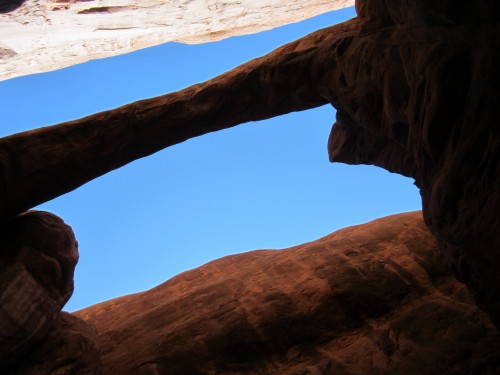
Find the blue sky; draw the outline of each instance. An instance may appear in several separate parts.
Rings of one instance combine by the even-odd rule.
[[[244,125],[193,139],[132,163],[37,208],[55,213],[71,225],[79,242],[80,260],[75,273],[75,293],[64,309],[73,311],[101,301],[150,288],[184,271],[225,255],[257,249],[280,249],[314,240],[340,228],[395,213],[421,209],[420,196],[412,180],[372,166],[352,166],[329,163],[326,147],[329,132],[335,118],[335,111],[330,105],[319,108]],[[350,8],[254,35],[230,38],[219,42],[196,45],[171,43],[112,58],[94,61],[53,72],[22,77],[0,83],[0,110],[3,119],[0,136],[74,119],[141,99],[168,93],[211,78],[253,58],[263,55],[282,45],[323,27],[354,17],[354,8]]]

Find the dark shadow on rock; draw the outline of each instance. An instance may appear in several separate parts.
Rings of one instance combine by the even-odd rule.
[[[20,7],[26,0],[3,0],[1,1],[0,2],[0,13],[8,13],[13,11]]]

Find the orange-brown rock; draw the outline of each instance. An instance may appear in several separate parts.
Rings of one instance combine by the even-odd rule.
[[[424,224],[420,212],[396,215],[339,231],[313,242],[280,251],[264,250],[225,257],[178,276],[151,290],[105,302],[79,311],[76,315],[97,327],[101,348],[102,374],[267,374],[406,374],[496,374],[500,369],[500,336],[484,313],[479,310],[463,285],[456,280],[441,256],[433,237]]]
[[[47,335],[34,349],[26,353],[22,360],[11,371],[11,375],[66,375],[70,374],[77,375],[98,375],[100,372],[100,355],[98,337],[95,327],[87,323],[75,316],[65,312],[62,312],[55,321]]]
[[[9,221],[0,227],[0,309],[0,372],[26,355],[30,350],[44,339],[58,317],[60,311],[73,292],[73,273],[78,258],[77,243],[70,227],[55,215],[44,212],[28,212]]]
[[[380,0],[356,2],[361,33],[353,38],[347,38],[339,45],[342,51],[326,79],[331,87],[325,94],[337,109],[337,120],[330,134],[329,151],[331,161],[355,164],[373,164],[414,178],[421,191],[425,221],[439,241],[441,249],[450,261],[457,276],[471,288],[480,306],[486,309],[500,327],[500,215],[500,134],[498,124],[500,101],[500,2],[491,0],[473,2],[431,1],[388,2]]]
[[[348,22],[319,31],[209,81],[172,94],[139,102],[72,122],[0,139],[0,221],[5,220],[129,162],[190,138],[243,123],[330,103],[337,107],[337,119],[329,140],[330,159],[337,162],[373,164],[414,178],[421,191],[425,221],[435,235],[458,276],[471,288],[479,304],[490,313],[495,322],[500,326],[500,215],[500,135],[497,124],[500,113],[500,40],[500,2],[493,0],[452,2],[448,0],[389,2],[380,0],[356,1],[358,17]]]
[[[431,0],[395,2],[358,0],[356,4],[358,17],[345,23],[321,30],[213,79],[178,92],[140,102],[78,120],[0,139],[0,221],[5,242],[1,249],[1,297],[0,340],[2,358],[10,360],[47,334],[69,292],[70,267],[52,265],[70,265],[76,258],[54,261],[42,255],[40,264],[32,251],[20,251],[20,263],[12,248],[26,249],[15,242],[32,238],[25,232],[14,238],[11,225],[31,217],[17,214],[66,192],[131,161],[196,136],[247,122],[330,103],[337,107],[337,119],[329,140],[329,158],[336,162],[373,164],[414,178],[422,193],[424,218],[456,275],[468,285],[477,301],[500,327],[500,191],[500,134],[497,124],[500,112],[500,3],[496,0],[466,1]],[[211,373],[319,373],[457,373],[498,373],[498,336],[439,257],[429,234],[409,216],[378,221],[378,229],[349,229],[310,244],[280,252],[264,251],[223,259],[180,276],[151,291],[105,303],[78,313],[97,327],[101,342],[104,373]],[[48,301],[48,307],[34,308],[39,301]],[[54,241],[40,232],[39,239]],[[9,320],[16,321],[15,335]],[[46,290],[50,298],[39,298]]]

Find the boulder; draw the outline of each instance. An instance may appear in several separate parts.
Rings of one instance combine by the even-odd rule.
[[[61,310],[73,292],[73,272],[78,259],[77,242],[70,227],[55,215],[45,212],[35,212],[31,211],[18,216],[0,226],[0,371],[24,357],[35,346],[42,342],[58,318]]]

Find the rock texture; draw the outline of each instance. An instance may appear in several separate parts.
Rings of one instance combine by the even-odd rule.
[[[66,123],[25,132],[0,139],[0,167],[3,177],[0,181],[0,222],[28,209],[72,190],[90,180],[139,158],[149,155],[164,148],[184,141],[190,138],[243,123],[271,117],[292,111],[310,108],[325,104],[327,100],[318,92],[316,73],[311,70],[326,38],[331,43],[337,41],[345,32],[346,24],[321,31],[299,42],[282,47],[269,55],[251,61],[207,82],[195,85],[174,93],[133,103],[129,105]]]
[[[421,191],[424,215],[427,224],[439,240],[441,248],[452,264],[457,276],[473,290],[479,304],[491,314],[496,324],[500,326],[500,235],[500,193],[500,132],[497,124],[500,113],[500,42],[498,31],[500,27],[500,5],[498,1],[485,0],[473,3],[442,1],[413,1],[395,4],[373,0],[356,2],[361,33],[353,38],[347,38],[338,46],[340,50],[335,61],[339,69],[331,69],[325,77],[325,95],[337,109],[337,120],[330,135],[329,152],[331,161],[373,164],[414,178]]]
[[[477,308],[464,286],[456,280],[441,256],[433,237],[425,226],[420,211],[380,219],[364,225],[344,229],[316,241],[281,251],[256,251],[223,258],[182,274],[149,291],[120,298],[89,307],[74,314],[97,327],[101,344],[102,374],[352,374],[366,375],[377,374],[497,374],[500,369],[500,335],[494,328],[486,315]]]
[[[354,5],[354,0],[310,0],[306,1],[260,0],[221,1],[215,0],[38,0],[24,1],[5,1],[0,4],[0,80],[14,77],[57,69],[94,59],[112,56],[171,41],[196,43],[219,40],[231,36],[253,33],[302,20],[328,11]]]
[[[65,312],[62,312],[55,321],[45,338],[31,351],[24,355],[23,359],[17,365],[10,369],[9,375],[66,375],[70,374],[77,375],[96,375],[100,374],[101,363],[100,362],[100,351],[97,333],[95,327],[87,323],[75,316]]]
[[[73,292],[73,273],[78,257],[77,244],[72,231],[60,218],[45,212],[29,212],[11,220],[0,227],[0,303],[0,371],[21,358],[36,345],[43,340],[59,316],[60,311]]]
[[[499,374],[498,334],[448,269],[466,283],[481,308],[500,326],[500,191],[500,134],[497,124],[500,113],[500,3],[496,0],[466,1],[430,0],[396,2],[357,0],[358,18],[321,30],[213,79],[178,92],[142,101],[81,119],[0,139],[0,216],[2,245],[1,258],[0,354],[9,361],[45,337],[60,315],[58,311],[70,292],[72,267],[76,258],[75,243],[67,230],[57,231],[50,225],[18,230],[39,214],[20,215],[23,211],[66,192],[131,161],[196,136],[248,122],[330,103],[337,108],[337,118],[329,139],[330,160],[337,162],[373,164],[414,178],[421,191],[425,223],[431,229],[447,262],[440,258],[432,238],[414,214],[384,219],[368,226],[348,229],[310,244],[283,251],[264,251],[226,258],[180,276],[151,291],[97,305],[76,314],[98,329],[103,373],[186,374],[224,373],[229,374],[259,373],[302,374],[312,373],[379,374]],[[35,256],[33,249],[48,249],[66,249],[65,256],[55,250]],[[91,335],[86,334],[90,357],[95,352]],[[27,3],[13,2],[19,13]],[[3,49],[3,55],[12,55],[12,50]]]
[[[89,180],[136,159],[192,137],[243,123],[330,103],[337,107],[337,119],[329,140],[330,159],[337,162],[374,164],[391,171],[413,177],[421,190],[425,220],[436,236],[459,277],[472,289],[480,305],[500,324],[500,295],[496,286],[500,285],[500,219],[498,215],[500,208],[500,134],[496,125],[500,114],[500,54],[498,32],[500,25],[500,3],[495,0],[485,0],[477,2],[411,1],[394,4],[379,0],[356,2],[359,15],[356,19],[314,33],[209,81],[172,94],[146,100],[76,121],[0,139],[0,162],[4,176],[1,185],[0,219],[4,220],[40,203],[73,189]]]

